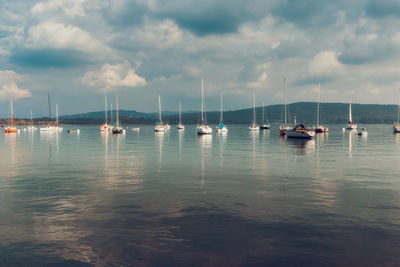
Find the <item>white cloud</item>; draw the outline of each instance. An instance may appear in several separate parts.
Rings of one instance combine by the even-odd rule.
[[[46,21],[32,27],[28,31],[27,46],[33,48],[43,48],[66,49],[72,49],[80,51],[92,53],[109,51],[109,49],[100,42],[94,38],[87,32],[77,27],[70,25],[66,25],[50,21]]]
[[[33,97],[29,89],[20,89],[15,82],[11,82],[10,84],[4,85],[0,91],[0,99],[9,99],[11,96],[13,99],[28,98]]]
[[[31,8],[31,13],[34,15],[40,15],[45,13],[52,12],[60,10],[66,15],[71,17],[78,16],[82,16],[86,15],[84,10],[83,5],[87,0],[50,0],[46,2],[40,2],[35,5]]]
[[[315,56],[313,58],[309,64],[308,69],[309,74],[312,76],[318,76],[316,77],[325,76],[329,76],[333,74],[333,73],[337,73],[342,67],[342,64],[338,61],[338,57],[339,55],[337,52],[333,51],[323,51],[321,52]]]
[[[136,74],[135,69],[133,69],[128,61],[123,62],[125,63],[117,64],[104,64],[99,71],[87,72],[82,79],[82,82],[92,87],[97,87],[102,92],[109,92],[118,90],[118,88],[123,87],[130,87],[143,86],[147,84],[145,79]]]
[[[381,93],[381,89],[379,88],[373,88],[368,91],[373,95],[379,95]]]
[[[165,49],[170,47],[181,41],[182,37],[182,32],[178,26],[171,20],[165,20],[158,24],[146,24],[142,29],[138,30],[136,34],[137,36],[137,40],[145,43],[149,45],[154,46],[160,49]]]

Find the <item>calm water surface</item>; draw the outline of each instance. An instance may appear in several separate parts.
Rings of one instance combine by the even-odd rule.
[[[0,135],[0,266],[186,266],[191,265],[214,266],[258,265],[303,266],[383,266],[399,266],[400,259],[400,135],[392,135],[391,125],[368,125],[368,137],[358,137],[342,131],[343,125],[331,126],[329,134],[317,135],[313,141],[293,140],[280,137],[276,127],[259,133],[249,133],[246,125],[229,126],[228,135],[196,136],[192,125],[180,134],[174,127],[166,134],[155,134],[150,126],[141,126],[139,132],[132,132],[130,126],[125,136],[104,135],[99,132],[98,127],[80,126],[81,134],[67,134],[67,126],[60,135],[22,132],[16,135]]]

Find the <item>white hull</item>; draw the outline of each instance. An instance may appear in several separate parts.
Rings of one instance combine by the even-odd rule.
[[[290,130],[286,130],[286,133],[287,137],[294,138],[312,138],[315,134],[315,132],[311,131],[304,131]]]
[[[212,134],[212,128],[210,126],[206,125],[198,125],[196,128],[197,135],[198,134],[200,135],[205,134]]]
[[[256,132],[254,131],[259,131],[259,129],[260,129],[258,125],[254,124],[250,126],[249,127],[249,131]]]
[[[32,126],[28,126],[27,129],[29,131],[35,131],[38,129],[36,127]]]
[[[394,124],[393,127],[393,132],[396,133],[400,133],[400,125],[398,124]]]
[[[218,126],[216,129],[217,133],[227,133],[228,131],[229,130],[225,127],[221,128],[221,130]]]
[[[356,130],[357,128],[357,124],[351,124],[353,125],[348,125],[346,128],[346,130]]]
[[[166,129],[164,125],[157,125],[154,127],[154,131],[157,132],[165,132]]]
[[[177,127],[178,130],[184,130],[184,125],[180,124],[178,124]]]
[[[43,132],[59,132],[63,130],[63,128],[62,127],[54,126],[48,126],[46,127],[40,128],[40,131]]]

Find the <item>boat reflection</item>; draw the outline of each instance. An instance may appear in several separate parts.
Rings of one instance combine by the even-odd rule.
[[[305,155],[311,152],[315,151],[315,140],[313,139],[287,139],[287,144],[291,145],[294,147],[296,156],[297,155]]]
[[[212,135],[201,135],[200,134],[199,139],[201,150],[201,173],[202,177],[201,182],[201,188],[203,191],[204,187],[206,174],[207,162],[207,157],[210,155],[212,146]]]
[[[155,140],[157,145],[158,151],[158,171],[160,174],[162,167],[162,159],[163,153],[164,139],[165,133],[163,132],[154,132],[155,136]]]

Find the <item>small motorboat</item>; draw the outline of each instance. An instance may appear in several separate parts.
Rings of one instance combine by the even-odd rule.
[[[357,135],[360,136],[364,136],[368,134],[368,133],[366,128],[361,128],[357,131]]]
[[[304,124],[299,124],[289,130],[286,130],[286,133],[287,137],[292,138],[312,138],[315,134],[315,132],[314,131],[310,131]]]

